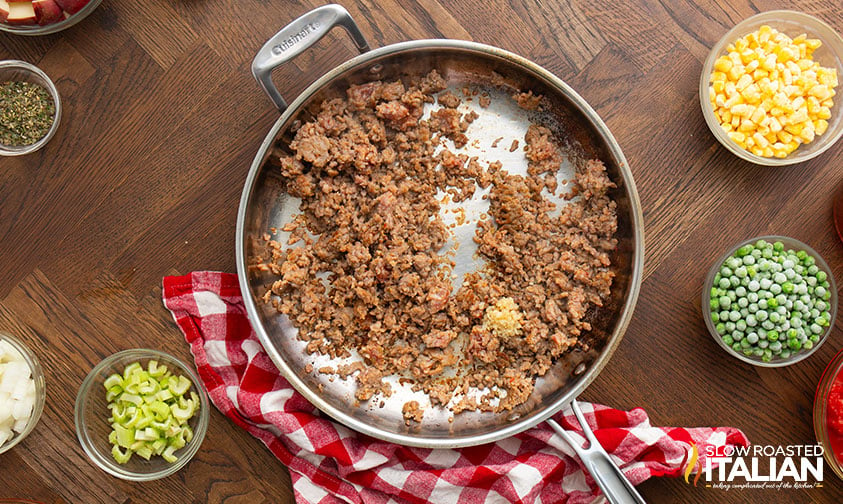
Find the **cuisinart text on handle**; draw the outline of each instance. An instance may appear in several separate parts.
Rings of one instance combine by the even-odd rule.
[[[276,56],[281,54],[303,40],[312,32],[319,28],[319,22],[312,22],[306,24],[302,30],[278,44],[272,47],[272,53]]]

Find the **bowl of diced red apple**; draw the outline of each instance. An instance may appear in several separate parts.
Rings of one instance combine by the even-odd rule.
[[[43,35],[57,32],[65,29],[77,23],[86,17],[100,4],[102,0],[0,0],[0,31],[23,35]]]

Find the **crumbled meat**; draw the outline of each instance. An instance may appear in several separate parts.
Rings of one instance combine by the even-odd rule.
[[[438,103],[444,107],[453,108],[457,108],[460,103],[460,99],[450,91],[446,91],[438,95]]]
[[[542,97],[539,95],[533,95],[532,91],[515,93],[512,97],[520,107],[526,110],[536,110],[539,106]]]
[[[359,354],[363,361],[319,368],[317,372],[355,380],[357,401],[389,396],[393,391],[384,378],[393,374],[411,380],[413,390],[425,392],[434,406],[450,404],[454,413],[468,410],[499,411],[512,409],[530,398],[535,378],[544,375],[557,358],[579,344],[583,333],[591,330],[589,313],[608,299],[615,274],[610,258],[616,247],[617,207],[608,194],[613,186],[602,163],[595,159],[577,167],[575,179],[565,186],[571,200],[558,211],[542,192],[557,190],[556,174],[564,157],[552,130],[532,124],[524,137],[528,176],[511,175],[499,161],[485,163],[441,147],[440,137],[450,138],[458,148],[467,143],[470,126],[478,114],[458,112],[459,98],[447,90],[443,78],[434,71],[417,81],[373,82],[349,87],[345,98],[326,99],[313,119],[298,125],[289,146],[277,145],[269,159],[290,194],[302,199],[298,214],[283,229],[291,234],[287,244],[267,238],[266,251],[258,270],[276,275],[264,299],[290,318],[309,353],[339,358]],[[466,274],[455,293],[451,277],[455,264],[445,247],[450,234],[441,216],[443,201],[459,202],[473,196],[477,187],[488,189],[490,211],[477,222],[474,239],[486,267]],[[415,400],[403,404],[405,422],[421,422],[423,411]],[[535,109],[542,98],[529,92],[512,95],[521,108]],[[422,117],[423,106],[439,102],[426,120]],[[480,396],[466,394],[470,387],[489,391]],[[490,96],[480,94],[481,108],[490,105]]]
[[[418,401],[409,401],[403,405],[402,409],[402,413],[405,420],[405,424],[409,426],[413,422],[421,422],[423,417],[424,411],[419,405]]]

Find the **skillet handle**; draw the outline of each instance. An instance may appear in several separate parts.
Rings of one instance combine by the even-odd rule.
[[[251,67],[253,76],[282,114],[288,105],[272,81],[271,74],[273,69],[293,59],[317,42],[336,26],[342,26],[350,36],[361,54],[370,51],[369,46],[362,33],[346,9],[339,5],[330,4],[315,9],[294,20],[275,35],[260,49],[253,61]]]
[[[576,400],[572,400],[571,406],[587,440],[588,446],[584,448],[580,445],[579,441],[552,419],[546,421],[573,449],[581,459],[586,469],[598,485],[607,499],[612,504],[647,504],[632,484],[599,443],[584,417]]]

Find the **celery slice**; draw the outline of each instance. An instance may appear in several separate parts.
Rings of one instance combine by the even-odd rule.
[[[125,368],[123,372],[123,376],[124,380],[128,380],[130,376],[134,374],[137,371],[142,369],[139,363],[135,362],[130,364]]]
[[[167,449],[167,443],[165,438],[161,438],[151,443],[150,447],[156,455],[161,455],[166,447]]]
[[[118,398],[123,391],[122,387],[118,386],[113,386],[107,390],[106,396],[106,400],[110,402]]]
[[[185,404],[183,407],[179,405],[174,405],[170,407],[170,411],[173,416],[181,423],[185,422],[191,417],[193,413],[193,409],[191,404]]]
[[[183,395],[187,392],[191,385],[191,382],[183,376],[179,376],[178,378],[172,377],[169,380],[169,388],[174,394],[179,395]]]
[[[136,406],[140,406],[144,400],[140,396],[132,393],[125,392],[119,396],[118,400],[124,402],[128,402],[133,404]]]
[[[113,445],[112,450],[112,454],[115,459],[118,463],[123,464],[127,463],[130,459],[132,455],[132,450],[126,450],[126,452],[121,451],[117,445]]]
[[[148,446],[144,444],[144,445],[136,450],[135,451],[136,454],[143,458],[147,460],[149,460],[153,454],[153,453],[152,449]]]
[[[155,398],[159,401],[169,401],[169,400],[174,398],[174,396],[170,390],[166,389],[163,389],[156,393]]]
[[[149,409],[154,415],[156,420],[160,422],[166,420],[169,416],[171,412],[170,408],[167,404],[162,401],[157,401],[151,403]]]
[[[175,457],[174,452],[177,449],[171,445],[166,447],[161,455],[166,462],[172,463],[176,461],[178,457]]]
[[[119,424],[116,424],[113,431],[116,435],[116,444],[121,447],[128,448],[132,445],[135,440],[135,429],[125,427]]]
[[[104,382],[104,387],[108,390],[114,387],[122,387],[123,382],[123,378],[118,374],[111,374]]]

